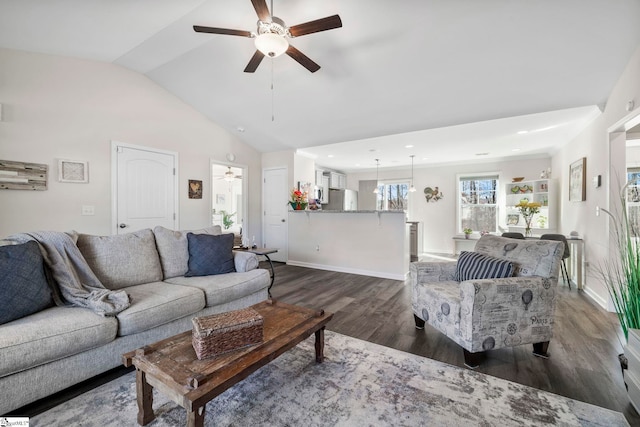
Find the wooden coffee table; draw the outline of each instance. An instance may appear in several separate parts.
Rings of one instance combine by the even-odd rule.
[[[204,425],[205,405],[214,398],[252,373],[315,333],[315,356],[318,363],[323,362],[324,334],[325,325],[332,319],[333,314],[268,300],[251,307],[264,317],[264,342],[258,345],[242,349],[211,359],[198,360],[191,342],[192,332],[188,331],[136,350],[123,355],[123,364],[128,367],[134,365],[136,369],[136,383],[138,411],[137,421],[141,425],[145,425],[154,420],[153,403],[153,391],[154,387],[187,410],[187,427],[200,427]]]

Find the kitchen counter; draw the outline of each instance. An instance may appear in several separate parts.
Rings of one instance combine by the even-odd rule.
[[[406,222],[406,214],[402,211],[339,211],[335,210],[303,211],[290,210],[288,221],[288,259],[287,264],[326,270],[344,272],[405,281],[409,268],[409,226]]]
[[[390,214],[405,214],[405,212],[400,210],[396,211],[391,211],[369,210],[292,210],[289,212],[294,213],[339,213],[354,214],[367,213]]]

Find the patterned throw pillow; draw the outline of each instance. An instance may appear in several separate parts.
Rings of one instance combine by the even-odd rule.
[[[511,277],[513,274],[514,267],[512,262],[473,252],[462,251],[458,259],[455,276],[455,280],[459,282],[466,280],[479,279],[502,278]]]
[[[184,277],[212,275],[235,272],[234,256],[232,251],[234,239],[234,235],[229,233],[218,235],[199,234],[187,233],[189,257],[188,264],[188,270]]]
[[[0,246],[0,300],[2,305],[0,311],[0,325],[40,311],[53,305],[52,295],[45,275],[44,262],[38,244],[34,241],[30,241],[23,244],[15,245]]]

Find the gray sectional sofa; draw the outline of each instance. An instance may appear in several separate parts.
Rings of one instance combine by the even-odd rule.
[[[113,316],[103,316],[88,308],[53,304],[43,310],[0,325],[0,414],[4,414],[120,365],[122,354],[166,337],[191,329],[191,318],[243,308],[268,299],[269,271],[258,268],[258,258],[252,253],[233,251],[234,272],[207,276],[185,277],[189,266],[189,251],[186,233],[157,227],[123,235],[105,236],[76,235],[76,244],[92,271],[108,290],[124,290],[129,299],[128,307]],[[193,232],[217,235],[220,231],[219,226]]]

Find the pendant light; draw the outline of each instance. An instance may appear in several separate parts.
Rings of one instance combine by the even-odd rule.
[[[415,192],[416,190],[416,188],[414,186],[414,159],[415,155],[411,155],[411,186],[410,184],[409,192]]]
[[[373,189],[373,193],[378,194],[379,190],[378,189],[378,179],[379,159],[375,159],[376,161],[376,186],[374,190]]]

